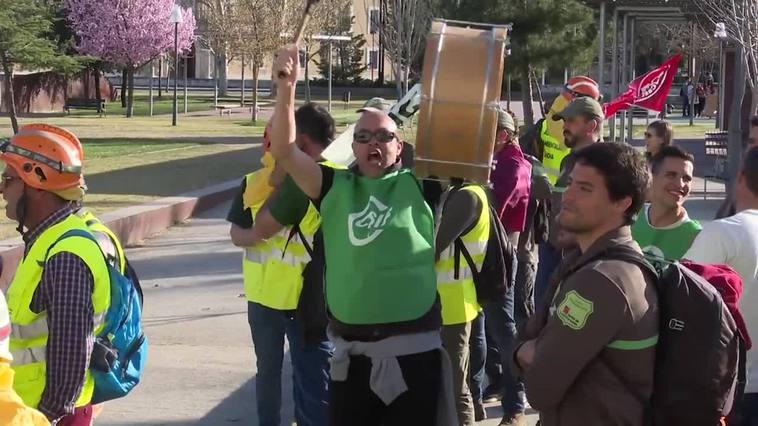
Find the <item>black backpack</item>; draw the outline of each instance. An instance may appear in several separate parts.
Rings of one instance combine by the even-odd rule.
[[[303,284],[297,307],[294,313],[294,317],[300,328],[302,336],[307,344],[316,343],[327,340],[326,328],[329,320],[324,291],[325,261],[323,235],[320,227],[315,234],[312,247],[308,242],[298,225],[294,225],[289,233],[287,244],[296,236],[300,238],[311,260],[307,264],[303,270]]]
[[[477,270],[476,264],[460,238],[455,239],[454,250],[455,263],[454,278],[459,279],[460,257],[462,254],[472,272],[477,294],[477,299],[481,302],[499,301],[504,299],[509,288],[514,285],[517,262],[516,253],[499,218],[492,202],[493,198],[488,189],[484,189],[487,196],[487,205],[482,207],[489,210],[490,233],[481,270]],[[451,189],[451,193],[465,187],[458,186]],[[462,233],[467,233],[469,229]]]
[[[608,249],[584,263],[573,267],[567,275],[587,264],[600,259],[625,261],[637,265],[648,275],[655,278],[660,314],[659,338],[657,345],[653,395],[651,399],[643,398],[610,363],[604,362],[606,366],[628,390],[636,398],[646,407],[646,425],[664,425],[715,426],[730,412],[735,396],[740,394],[745,381],[744,346],[734,319],[723,300],[718,290],[705,279],[679,262],[667,262],[664,270],[657,259],[648,259],[643,254],[624,246],[616,246]]]

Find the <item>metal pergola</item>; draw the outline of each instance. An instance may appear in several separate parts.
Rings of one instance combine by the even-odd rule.
[[[601,87],[601,92],[613,99],[635,78],[635,33],[636,23],[686,23],[702,21],[703,17],[702,12],[692,0],[583,0],[585,4],[599,10],[599,27],[600,35],[597,80]],[[730,176],[733,176],[739,163],[742,143],[740,104],[732,101],[730,107],[731,112],[728,126],[729,130],[729,162]],[[611,140],[631,141],[633,113],[624,111],[609,119]],[[613,26],[610,87],[606,82],[606,35],[608,18],[612,18]],[[736,87],[744,81],[744,65],[741,59],[742,53],[739,46],[735,46],[735,65],[733,79],[736,94],[741,92]],[[724,54],[721,58],[719,113],[720,121],[726,108],[723,94],[726,86]]]

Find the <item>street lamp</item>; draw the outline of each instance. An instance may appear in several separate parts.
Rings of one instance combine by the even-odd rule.
[[[328,43],[328,50],[329,48],[328,57],[328,105],[327,109],[331,112],[332,100],[332,41],[349,41],[353,39],[348,36],[322,35],[316,35],[311,37],[312,39],[322,41],[320,42],[327,41]]]
[[[174,80],[173,106],[172,117],[172,126],[176,126],[177,122],[178,102],[177,103],[178,79],[178,68],[179,64],[178,59],[178,25],[183,22],[181,7],[175,4],[172,10],[170,18],[170,22],[174,24],[175,28],[174,35],[174,57],[175,61]]]
[[[724,77],[725,71],[725,63],[723,55],[724,44],[728,37],[728,32],[727,34],[725,23],[721,22],[716,24],[716,28],[714,34],[715,38],[719,39],[719,85],[718,113],[716,127],[718,129],[724,129],[724,112],[725,104],[724,99],[725,92],[724,88],[726,81]]]

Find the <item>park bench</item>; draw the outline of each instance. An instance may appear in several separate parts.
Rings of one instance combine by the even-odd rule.
[[[215,108],[219,113],[220,116],[223,116],[224,113],[227,113],[230,117],[233,111],[233,109],[237,106],[231,105],[216,105]]]
[[[71,109],[93,109],[97,111],[101,118],[104,114],[107,118],[107,114],[105,100],[101,99],[70,98],[65,100],[64,107],[64,111],[69,115]]]
[[[713,159],[713,167],[711,171],[706,173],[703,177],[703,195],[706,200],[708,195],[707,184],[709,179],[719,181],[726,182],[727,178],[727,170],[726,170],[728,151],[728,133],[724,131],[705,132],[705,157]]]

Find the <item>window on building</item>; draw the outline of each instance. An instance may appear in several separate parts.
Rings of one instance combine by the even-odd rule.
[[[369,49],[367,52],[367,64],[369,69],[377,69],[378,67],[378,59],[379,57],[378,52],[379,54],[378,49]]]
[[[368,18],[369,24],[369,33],[374,34],[379,33],[380,15],[378,9],[370,9]]]

